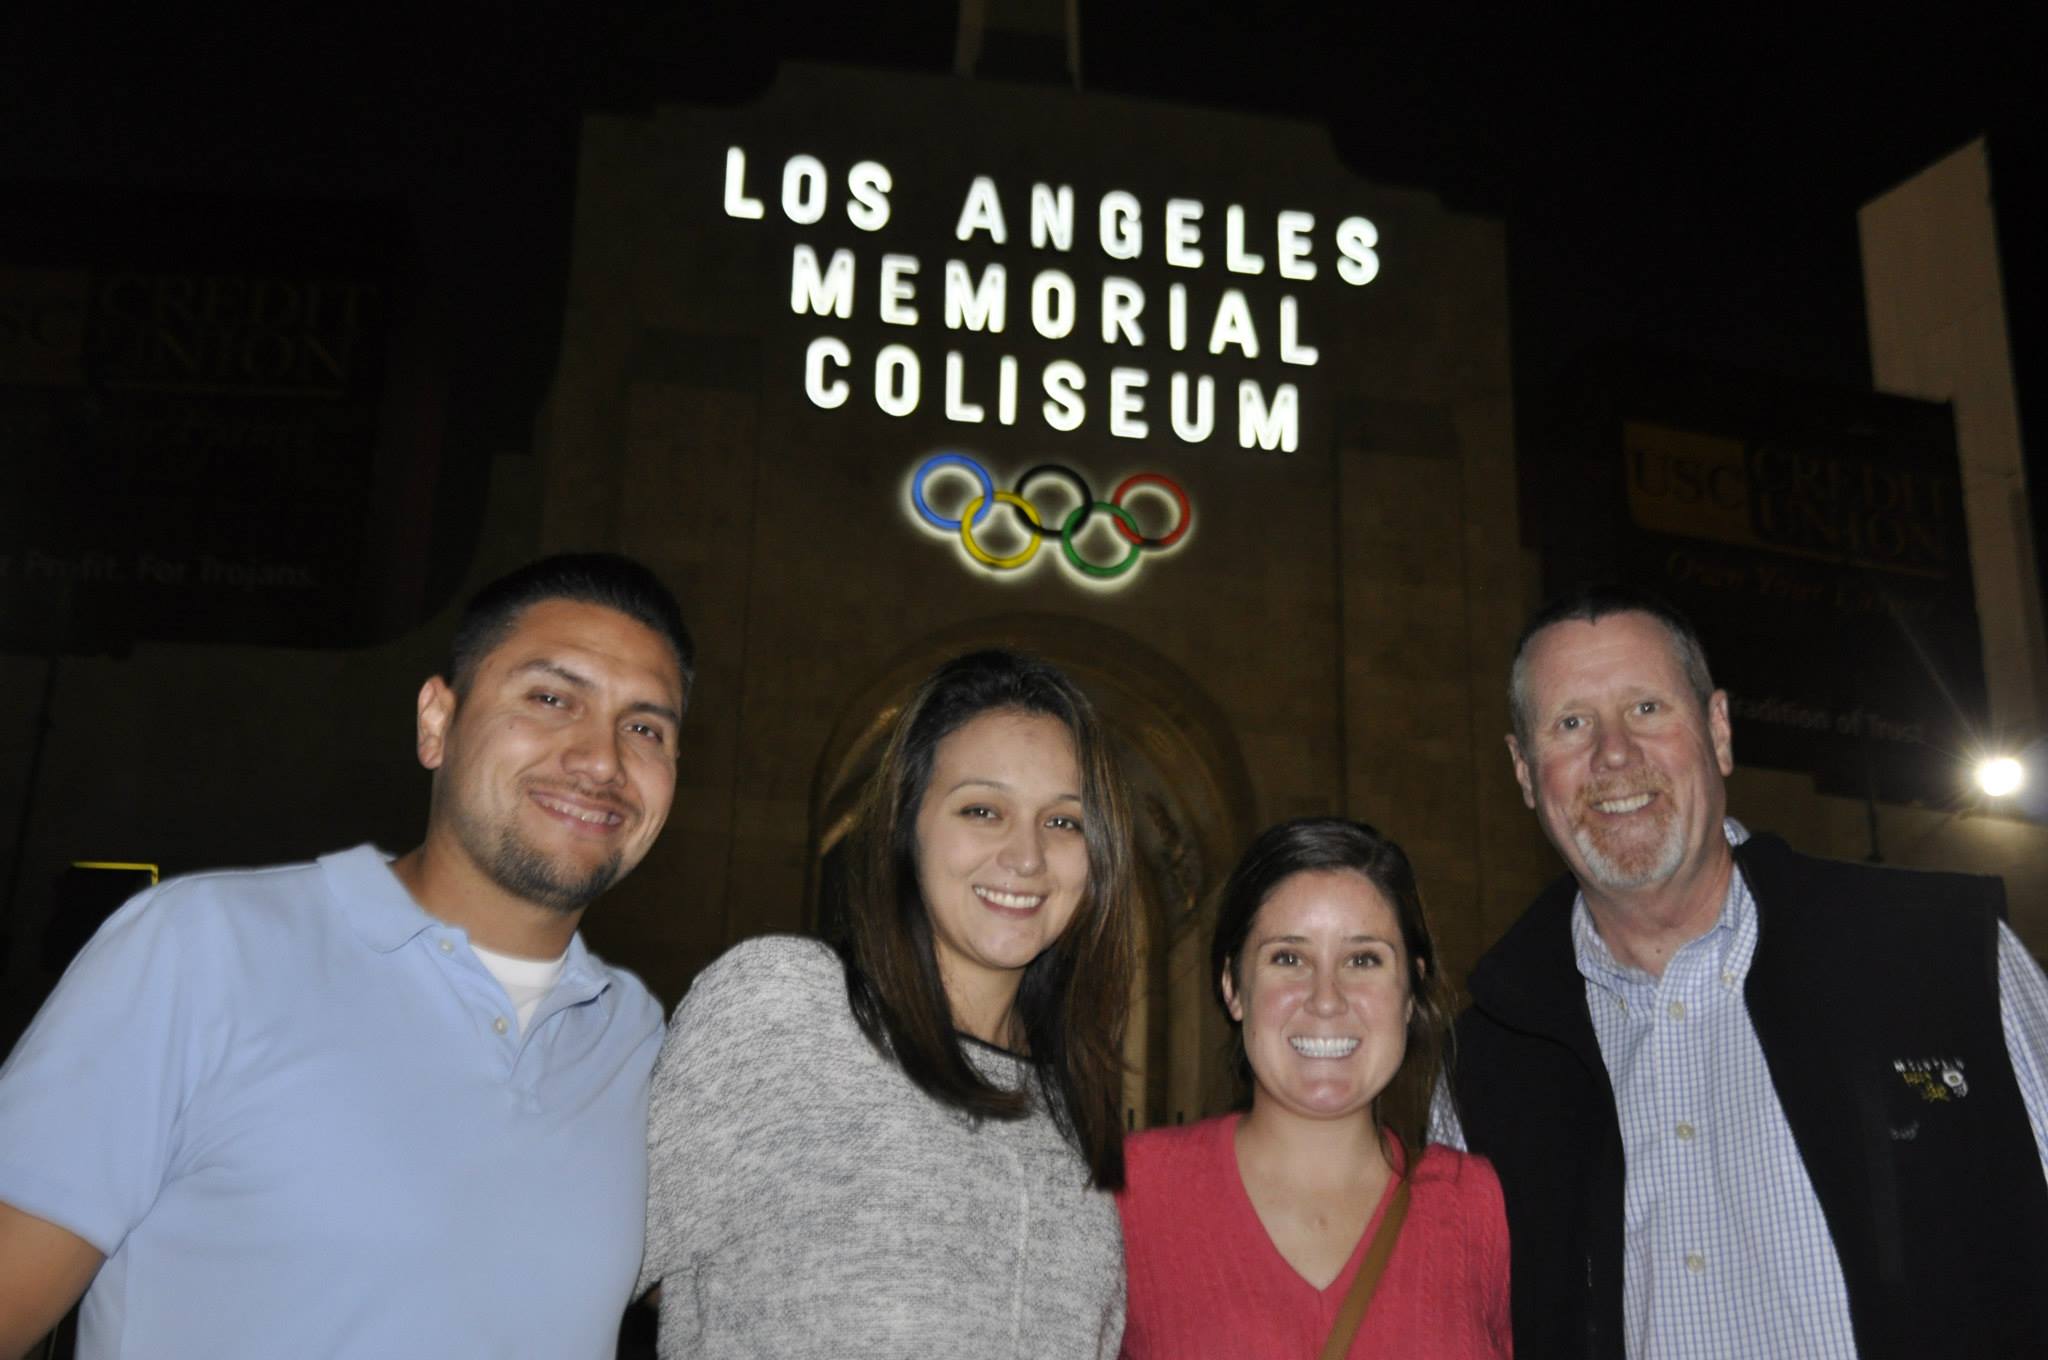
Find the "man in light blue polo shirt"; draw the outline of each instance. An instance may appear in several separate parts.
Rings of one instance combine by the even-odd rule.
[[[366,845],[303,865],[174,879],[128,903],[85,948],[0,1073],[0,1356],[19,1356],[85,1292],[81,1357],[609,1357],[638,1264],[644,1218],[646,1082],[662,1036],[659,1006],[635,977],[602,964],[575,935],[584,908],[645,856],[669,811],[693,648],[673,597],[644,566],[604,554],[537,562],[484,588],[459,622],[448,672],[420,690],[416,749],[434,784],[424,842],[393,862]]]

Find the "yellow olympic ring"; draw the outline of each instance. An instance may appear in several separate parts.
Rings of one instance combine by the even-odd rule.
[[[989,553],[976,543],[972,535],[973,523],[986,498],[978,495],[961,511],[959,536],[964,547],[975,560],[994,569],[1012,569],[1021,567],[1032,559],[1043,541],[1036,533],[1028,535],[1023,550],[1011,556],[999,558]],[[1034,506],[1015,492],[998,490],[995,494],[995,501],[1012,506],[1034,526],[1040,526],[1042,522]]]

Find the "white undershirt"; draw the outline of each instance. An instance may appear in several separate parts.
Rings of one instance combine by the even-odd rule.
[[[488,950],[471,942],[471,948],[504,989],[515,1007],[520,1028],[523,1033],[541,1001],[550,992],[565,968],[567,951],[552,960],[536,960],[505,955]]]

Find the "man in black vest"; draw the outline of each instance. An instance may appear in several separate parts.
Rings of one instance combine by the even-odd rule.
[[[1517,1357],[2048,1356],[2048,982],[2005,923],[1998,880],[1812,860],[1725,817],[1725,777],[1734,769],[1727,696],[1713,687],[1697,634],[1670,606],[1635,591],[1586,587],[1548,604],[1526,628],[1512,669],[1510,758],[1525,799],[1572,872],[1541,896],[1473,970],[1471,1006],[1457,1023],[1450,1102],[1438,1101],[1437,1133],[1492,1158],[1503,1182],[1511,1231]]]

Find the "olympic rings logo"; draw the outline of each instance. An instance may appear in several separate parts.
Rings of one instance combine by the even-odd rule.
[[[1192,524],[1192,507],[1184,488],[1162,473],[1140,472],[1124,479],[1106,501],[1098,500],[1088,481],[1076,469],[1057,463],[1041,463],[1022,472],[1007,491],[998,489],[987,468],[973,459],[958,453],[942,453],[925,460],[909,483],[912,507],[923,522],[942,532],[956,535],[970,559],[994,571],[1015,571],[1030,563],[1047,540],[1057,539],[1067,563],[1086,577],[1099,581],[1114,580],[1133,570],[1144,553],[1170,550],[1186,536]],[[962,471],[977,482],[980,490],[951,519],[934,508],[926,493],[933,477],[949,469]],[[1149,489],[1174,501],[1178,516],[1169,532],[1147,536],[1125,502],[1132,494]],[[1107,516],[1126,547],[1120,559],[1110,562],[1093,562],[1083,555],[1076,543],[1099,511]],[[1047,478],[1064,482],[1076,502],[1057,524],[1048,523],[1026,493],[1034,483]],[[998,556],[977,539],[999,504],[1008,507],[1023,544],[1017,551]]]

